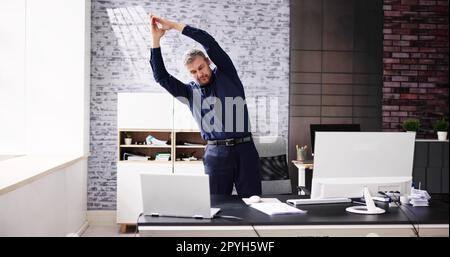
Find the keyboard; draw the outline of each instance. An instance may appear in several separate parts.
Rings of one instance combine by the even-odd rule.
[[[286,201],[288,203],[294,205],[304,205],[323,204],[344,203],[350,203],[352,199],[348,198],[329,198],[327,199],[290,199]]]

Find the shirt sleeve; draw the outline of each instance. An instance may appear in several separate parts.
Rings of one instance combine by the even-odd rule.
[[[166,69],[164,64],[161,52],[161,48],[152,48],[151,51],[150,63],[155,81],[168,91],[172,96],[177,97],[184,97],[189,99],[189,86],[183,83],[176,78],[169,74]]]
[[[225,72],[231,72],[236,73],[236,70],[230,58],[213,37],[205,31],[200,29],[195,28],[188,25],[183,28],[182,34],[191,38],[199,43],[203,46],[212,62],[221,70]]]

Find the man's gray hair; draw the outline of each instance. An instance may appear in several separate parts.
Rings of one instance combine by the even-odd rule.
[[[184,54],[183,61],[184,65],[187,65],[193,62],[195,58],[199,56],[200,57],[206,58],[206,56],[204,52],[200,50],[196,49],[190,49]]]

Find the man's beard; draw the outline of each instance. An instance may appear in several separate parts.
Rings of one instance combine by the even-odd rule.
[[[209,83],[210,81],[210,77],[206,75],[207,76],[203,76],[205,77],[199,79],[198,81],[200,85],[205,85]]]

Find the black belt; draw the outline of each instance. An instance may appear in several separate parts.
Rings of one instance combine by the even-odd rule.
[[[222,140],[209,140],[208,139],[207,144],[212,145],[218,145],[233,146],[238,144],[250,142],[252,141],[252,137],[250,136],[246,137],[240,138],[234,138]]]

